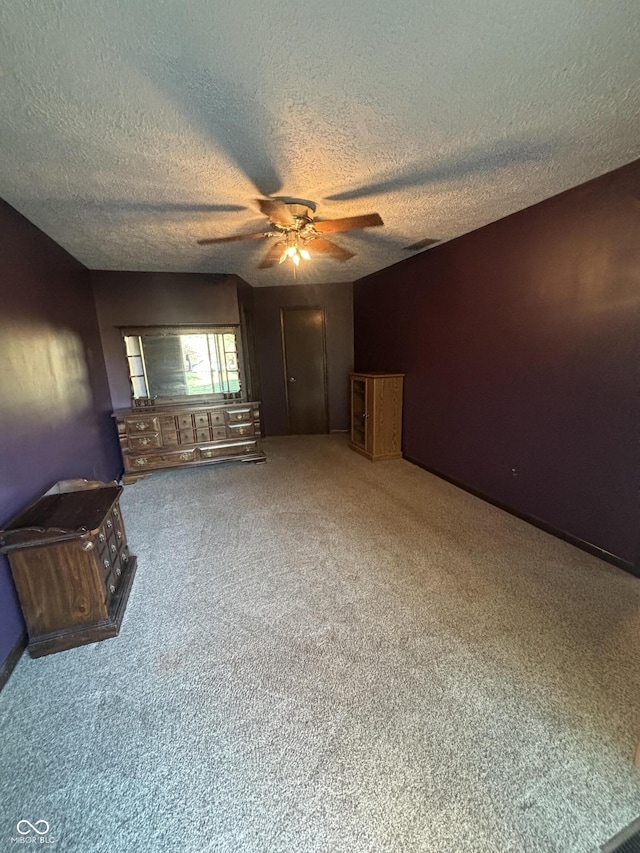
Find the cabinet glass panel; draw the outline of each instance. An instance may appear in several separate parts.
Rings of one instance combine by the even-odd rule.
[[[365,442],[365,421],[366,405],[365,401],[366,387],[364,380],[353,379],[353,393],[352,398],[353,402],[352,429],[352,441],[357,444],[364,446]]]

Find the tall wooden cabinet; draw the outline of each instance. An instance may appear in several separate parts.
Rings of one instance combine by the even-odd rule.
[[[403,374],[393,373],[372,372],[351,374],[351,428],[350,447],[373,461],[388,459],[401,458]]]

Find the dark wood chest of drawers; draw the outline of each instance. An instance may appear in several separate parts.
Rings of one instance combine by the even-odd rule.
[[[177,405],[128,409],[115,412],[124,466],[123,483],[130,483],[154,471],[234,460],[247,461],[264,461],[265,456],[261,448],[261,427],[260,406],[259,402],[235,402],[237,403],[184,406]]]
[[[0,550],[7,554],[29,634],[28,652],[35,657],[118,635],[136,568],[136,558],[129,554],[119,503],[122,486],[83,481],[66,481],[61,483],[14,519],[0,534]]]

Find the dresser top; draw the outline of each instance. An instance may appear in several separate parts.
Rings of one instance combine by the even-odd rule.
[[[144,417],[145,415],[172,414],[176,415],[185,412],[191,412],[206,411],[214,409],[231,409],[246,408],[259,405],[258,401],[229,400],[220,402],[211,401],[207,402],[205,401],[199,402],[195,401],[187,403],[166,403],[153,406],[147,406],[124,408],[114,410],[113,416],[117,418],[126,416],[139,417]]]
[[[122,486],[109,485],[101,488],[45,495],[26,509],[10,522],[2,533],[28,528],[58,529],[72,532],[98,529],[105,515],[122,491]]]
[[[350,374],[353,377],[380,378],[401,378],[406,375],[403,373],[391,373],[387,372],[367,371],[355,371]]]

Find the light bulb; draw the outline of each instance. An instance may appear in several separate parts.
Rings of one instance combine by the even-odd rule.
[[[296,247],[292,246],[289,246],[286,250],[285,254],[290,257],[293,257],[296,253]]]
[[[300,255],[296,253],[294,255],[293,253],[292,259],[295,265],[298,266],[300,262]]]
[[[288,254],[286,250],[285,250],[280,257],[279,262],[279,264],[281,264],[285,261],[288,256]]]
[[[300,250],[300,254],[303,259],[309,261],[311,258],[310,254],[307,249],[303,248],[301,249]]]

